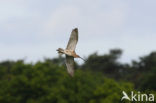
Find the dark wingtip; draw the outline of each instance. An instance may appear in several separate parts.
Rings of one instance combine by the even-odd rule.
[[[74,73],[69,73],[70,78],[71,77],[74,77]]]
[[[73,29],[73,31],[78,32],[78,28],[74,28],[76,29]]]

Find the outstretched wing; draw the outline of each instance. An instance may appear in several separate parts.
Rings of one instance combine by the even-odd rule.
[[[70,36],[70,40],[69,38],[68,44],[66,48],[68,50],[73,50],[74,51],[76,47],[78,40],[78,29],[76,27],[74,30],[73,28],[71,35]]]
[[[74,57],[71,56],[67,56],[66,54],[66,62],[67,70],[71,77],[72,76],[73,78],[74,72]]]

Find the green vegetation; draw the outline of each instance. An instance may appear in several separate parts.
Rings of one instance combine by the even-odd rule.
[[[38,62],[34,64],[26,63],[22,60],[16,61],[5,61],[0,63],[0,103],[121,103],[122,91],[126,91],[129,95],[131,91],[140,91],[144,93],[156,93],[156,51],[146,56],[141,57],[139,61],[133,61],[131,65],[129,64],[121,64],[118,60],[122,53],[121,49],[114,49],[116,50],[111,50],[109,54],[99,55],[96,53],[90,55],[85,63],[81,65],[76,64],[76,70],[75,75],[73,78],[68,75],[66,69],[64,62],[64,58],[60,57],[52,59],[47,59],[43,62]],[[123,103],[129,103],[129,101],[123,101]]]

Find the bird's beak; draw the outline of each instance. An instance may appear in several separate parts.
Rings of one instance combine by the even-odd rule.
[[[83,58],[79,56],[79,58],[80,58],[84,61],[86,62],[87,61]]]

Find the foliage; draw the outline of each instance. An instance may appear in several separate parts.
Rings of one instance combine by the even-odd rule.
[[[117,49],[114,50],[110,50],[109,54],[99,55],[96,53],[92,54],[88,57],[87,62],[82,65],[82,68],[88,69],[93,71],[96,72],[100,72],[107,76],[108,77],[110,77],[116,80],[122,80],[129,81],[133,83],[134,83],[136,89],[138,89],[144,91],[149,89],[150,90],[155,90],[156,92],[156,56],[156,52],[153,52],[146,56],[142,57],[141,56],[139,61],[132,61],[132,63],[130,64],[124,64],[119,62],[118,60],[121,54],[122,54],[121,50]]]
[[[30,64],[26,64],[25,65],[23,61],[18,61],[9,67],[11,68],[9,72],[7,71],[8,67],[9,66],[3,65],[2,64],[0,69],[2,74],[0,80],[1,78],[0,85],[0,102],[3,103],[98,103],[108,102],[118,103],[120,102],[121,94],[122,90],[133,90],[133,88],[132,84],[128,83],[120,83],[123,85],[121,85],[113,80],[105,77],[102,74],[90,72],[91,71],[85,71],[85,72],[80,69],[77,70],[75,76],[72,78],[68,75],[64,67],[56,65],[52,62],[48,61],[44,62],[39,62],[34,65]],[[11,63],[9,62],[5,62],[9,64]]]
[[[156,53],[152,53],[144,57],[141,57],[139,61],[133,61],[131,65],[129,64],[121,64],[118,60],[122,53],[120,49],[110,50],[109,54],[99,55],[96,53],[90,55],[87,60],[83,65],[79,65],[76,63],[76,70],[74,77],[70,77],[67,72],[64,63],[64,58],[61,57],[52,59],[47,59],[43,62],[38,62],[34,64],[26,63],[22,60],[14,61],[5,61],[0,63],[0,103],[121,103],[122,91],[124,91],[129,94],[132,91],[141,91],[147,93],[152,93],[156,94],[156,63]],[[125,102],[128,103],[128,101]]]

